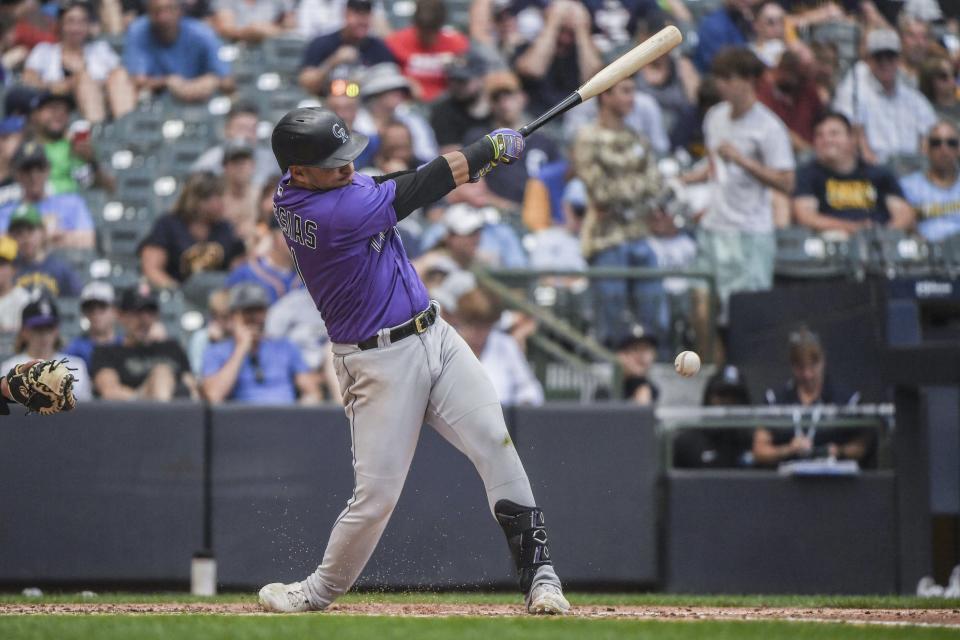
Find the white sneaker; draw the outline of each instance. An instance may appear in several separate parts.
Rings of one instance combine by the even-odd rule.
[[[550,583],[542,582],[533,586],[527,600],[527,609],[529,613],[536,615],[566,614],[570,608],[569,603],[564,596],[560,587]]]
[[[292,584],[272,583],[265,586],[259,591],[259,602],[266,611],[282,613],[294,613],[310,611],[312,609],[303,590],[301,583],[297,582]]]

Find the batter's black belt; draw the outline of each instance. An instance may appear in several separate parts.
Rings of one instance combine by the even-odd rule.
[[[389,330],[390,342],[394,343],[412,335],[424,333],[427,329],[435,323],[438,316],[438,308],[436,304],[432,302],[428,308],[415,316],[409,321],[399,326]],[[356,343],[361,350],[368,350],[378,348],[379,344],[378,334]]]

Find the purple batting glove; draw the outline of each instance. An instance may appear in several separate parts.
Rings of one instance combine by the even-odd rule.
[[[487,136],[493,144],[495,151],[494,164],[499,163],[510,164],[520,159],[525,146],[525,141],[523,136],[518,132],[514,130],[506,128],[500,128],[492,132]]]

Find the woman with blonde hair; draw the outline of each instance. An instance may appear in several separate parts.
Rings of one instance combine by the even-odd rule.
[[[244,257],[243,242],[237,237],[231,224],[224,219],[223,203],[224,187],[222,179],[214,174],[202,172],[189,176],[171,212],[160,217],[139,249],[143,274],[153,286],[161,288],[174,288],[195,273],[228,270]]]

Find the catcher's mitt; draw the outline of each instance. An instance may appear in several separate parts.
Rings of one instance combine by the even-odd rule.
[[[75,378],[67,364],[67,359],[58,361],[52,360],[43,361],[35,360],[15,366],[5,376],[12,400],[28,408],[28,413],[35,412],[45,415],[71,410],[77,405],[73,390]],[[4,413],[9,413],[5,401],[0,409]]]

